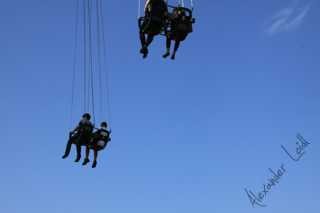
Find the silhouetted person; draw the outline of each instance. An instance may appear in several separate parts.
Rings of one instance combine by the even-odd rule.
[[[167,3],[163,0],[150,0],[146,2],[145,9],[145,14],[144,18],[140,18],[139,20],[140,32],[139,31],[140,36],[141,46],[140,53],[143,54],[143,58],[146,58],[148,54],[148,46],[152,43],[154,36],[160,34],[161,32],[164,28],[166,23],[166,18],[168,11]]]
[[[191,14],[187,15],[185,11],[187,9],[185,8],[178,7],[173,10],[173,11],[169,18],[170,20],[169,31],[166,32],[166,38],[167,36],[166,43],[166,53],[162,56],[165,58],[169,56],[170,55],[171,41],[173,40],[175,41],[174,50],[172,54],[171,59],[174,60],[176,55],[176,53],[179,48],[181,42],[185,40],[188,35],[188,34],[192,32],[192,25],[193,21],[192,18],[191,11],[188,12]]]
[[[69,133],[69,138],[65,151],[65,153],[62,158],[64,159],[68,157],[70,153],[72,144],[76,144],[77,154],[75,162],[79,162],[81,158],[81,145],[87,145],[90,141],[94,126],[93,125],[90,121],[91,117],[89,113],[85,113],[82,117],[82,119],[74,130]]]
[[[92,168],[95,168],[97,166],[97,162],[98,152],[102,150],[106,147],[108,143],[111,139],[110,138],[111,131],[109,131],[107,130],[107,126],[108,126],[106,122],[102,122],[100,127],[97,131],[93,133],[90,143],[87,145],[86,150],[86,155],[84,161],[82,165],[86,165],[89,161],[90,162],[89,158],[90,150],[91,148],[94,152],[94,160],[92,166]]]

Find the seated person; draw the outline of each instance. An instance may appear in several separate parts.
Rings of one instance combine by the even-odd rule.
[[[94,160],[92,166],[92,168],[95,168],[97,166],[97,162],[98,152],[99,151],[103,150],[111,139],[110,138],[111,131],[108,131],[107,128],[107,124],[106,122],[102,122],[100,127],[97,131],[92,134],[92,137],[90,143],[87,145],[86,150],[86,156],[84,160],[83,165],[87,165],[86,164],[91,161],[89,159],[90,149],[93,149],[94,153]]]
[[[140,37],[141,44],[142,48],[141,47],[140,53],[143,54],[143,58],[146,58],[148,54],[148,46],[152,43],[154,36],[160,34],[164,27],[166,22],[166,18],[168,10],[167,3],[163,0],[149,0],[146,2],[145,9],[145,17],[139,19]],[[146,37],[147,34],[147,39]]]
[[[65,151],[65,153],[62,158],[64,159],[68,157],[70,153],[72,144],[76,145],[77,152],[77,156],[75,162],[79,162],[81,158],[81,145],[85,145],[90,142],[90,137],[92,133],[94,127],[92,123],[90,121],[91,117],[89,113],[85,113],[82,117],[82,119],[74,130],[70,132],[69,137],[69,138]]]
[[[173,11],[170,18],[170,23],[169,28],[171,29],[167,31],[166,34],[167,39],[166,40],[166,49],[167,47],[166,53],[162,56],[165,58],[169,56],[170,55],[171,41],[172,40],[176,41],[175,42],[174,51],[171,57],[174,61],[176,53],[180,45],[181,41],[184,41],[190,32],[194,31],[192,29],[193,20],[192,19],[191,11],[189,11],[189,15],[186,14],[186,8],[178,7],[173,10]]]

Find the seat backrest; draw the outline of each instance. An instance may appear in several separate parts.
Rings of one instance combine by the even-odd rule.
[[[99,129],[98,131],[93,134],[96,134],[96,139],[98,140],[102,140],[108,142],[110,139],[110,135],[109,131],[103,129]]]

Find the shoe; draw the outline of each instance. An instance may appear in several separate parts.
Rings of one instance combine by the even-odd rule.
[[[81,156],[78,156],[75,161],[75,162],[79,162],[81,158]]]
[[[63,155],[62,158],[63,159],[67,158],[68,156],[67,155]]]
[[[172,60],[175,60],[175,55],[174,53],[171,57]]]
[[[97,161],[94,161],[92,165],[92,168],[96,168],[97,164]]]
[[[141,54],[143,54],[143,58],[146,58],[148,55],[148,48],[147,47],[143,47],[140,51]]]
[[[164,54],[163,57],[164,58],[166,58],[171,54],[168,52]]]
[[[82,164],[83,166],[90,162],[91,161],[87,158],[85,158]]]

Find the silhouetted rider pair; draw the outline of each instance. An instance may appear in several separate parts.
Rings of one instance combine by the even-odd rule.
[[[86,155],[83,164],[84,165],[91,161],[89,159],[90,149],[93,149],[94,153],[94,160],[92,166],[94,169],[97,164],[98,151],[103,150],[111,139],[110,138],[110,131],[107,130],[107,122],[102,122],[100,127],[97,131],[93,132],[95,126],[90,122],[91,117],[89,113],[85,113],[82,117],[82,119],[74,130],[70,132],[68,142],[65,151],[65,153],[62,158],[64,159],[68,157],[70,153],[72,144],[76,145],[77,155],[75,162],[79,162],[81,158],[81,146],[86,146]]]
[[[193,20],[192,15],[192,11],[186,8],[178,6],[170,14],[168,11],[168,7],[167,3],[163,0],[150,0],[146,2],[145,11],[145,16],[139,19],[140,36],[141,46],[140,52],[143,56],[143,58],[146,58],[148,54],[148,46],[152,43],[154,36],[161,34],[163,31],[167,38],[166,43],[167,52],[163,55],[164,59],[170,55],[170,48],[172,40],[176,42],[174,50],[171,59],[175,59],[175,56],[178,49],[181,41],[185,40],[187,36],[192,30],[192,26]]]

